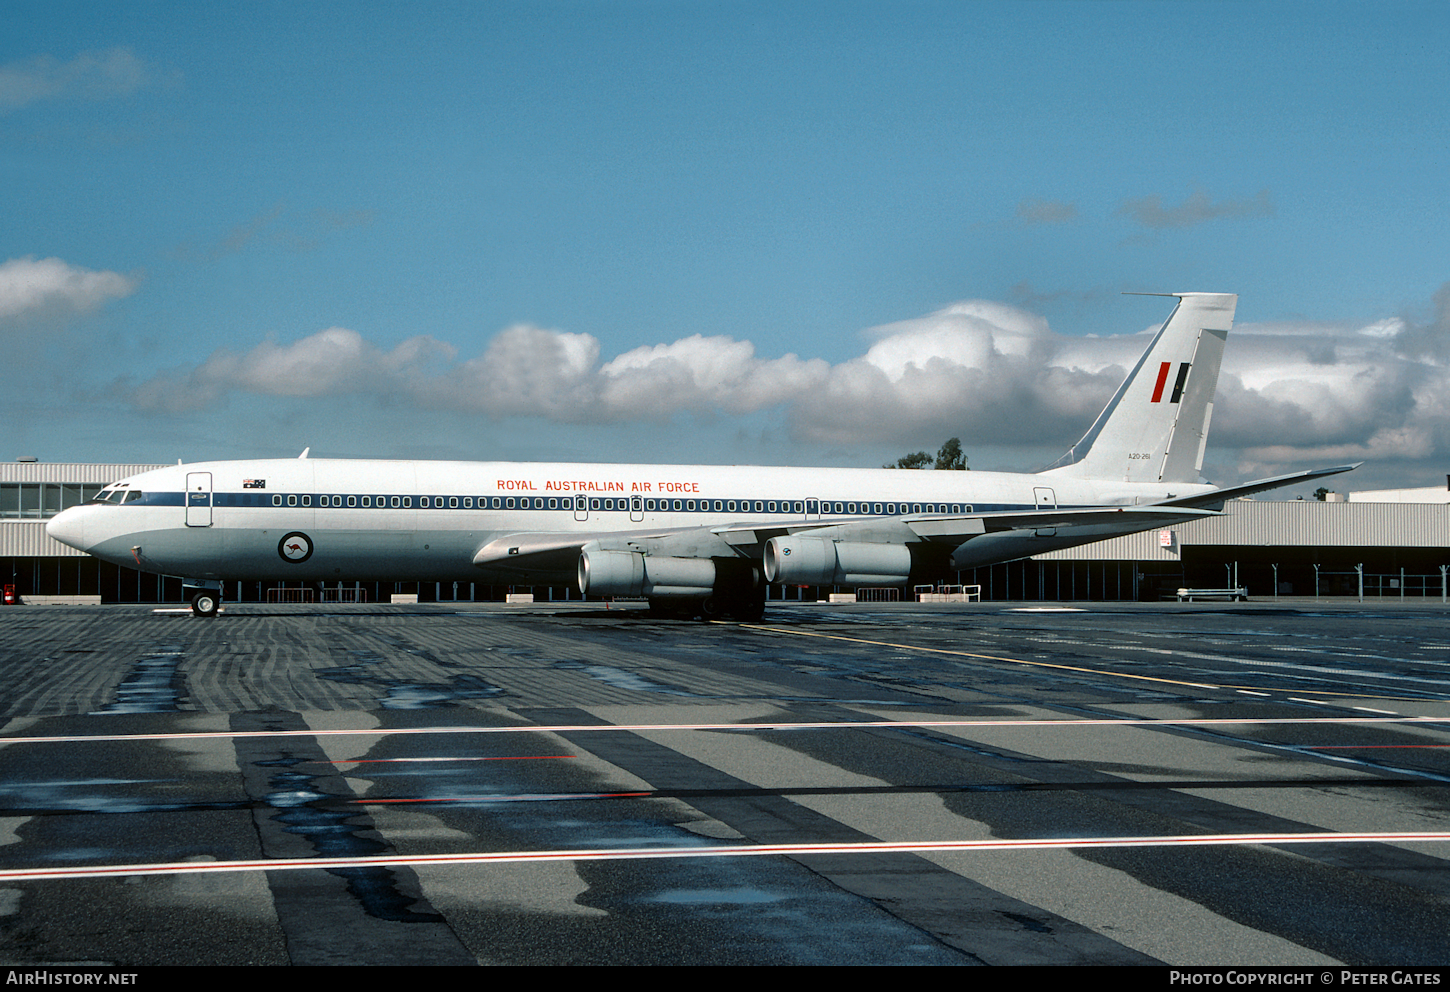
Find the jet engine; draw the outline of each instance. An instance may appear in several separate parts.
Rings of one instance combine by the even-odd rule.
[[[716,581],[716,565],[710,559],[647,556],[636,552],[591,551],[581,553],[578,566],[579,587],[584,594],[602,596],[707,597],[712,594]]]
[[[765,543],[764,566],[767,581],[773,583],[803,585],[901,585],[907,581],[911,568],[911,551],[903,544],[840,542],[808,537],[775,537]]]

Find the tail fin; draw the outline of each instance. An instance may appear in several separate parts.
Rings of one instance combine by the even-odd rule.
[[[1237,299],[1235,294],[1179,293],[1177,306],[1087,434],[1047,471],[1068,477],[1133,482],[1196,482],[1201,470],[1223,348],[1233,320]]]

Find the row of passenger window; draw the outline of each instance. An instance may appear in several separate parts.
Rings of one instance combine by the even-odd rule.
[[[797,500],[749,500],[659,499],[639,497],[501,497],[377,495],[291,494],[271,494],[271,506],[338,508],[462,509],[585,511],[776,513],[842,515],[962,514],[974,511],[970,504]],[[216,505],[253,506],[264,505],[260,494],[217,494]]]

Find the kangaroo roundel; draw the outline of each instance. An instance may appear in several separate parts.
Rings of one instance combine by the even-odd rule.
[[[282,538],[278,546],[279,555],[283,560],[294,563],[301,563],[306,561],[312,556],[313,546],[309,537],[301,532],[291,532]]]

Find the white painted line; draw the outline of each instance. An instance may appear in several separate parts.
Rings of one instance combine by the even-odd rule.
[[[1288,697],[1290,701],[1294,701],[1319,705],[1331,705],[1330,701],[1311,699],[1299,697]]]
[[[1271,695],[1268,693],[1242,689],[1236,691],[1240,694],[1249,695],[1259,697],[1267,697]]]
[[[1356,706],[1351,708],[1357,711],[1374,713],[1378,714],[1395,715],[1396,711],[1390,711],[1360,706]]]
[[[1367,832],[1362,833],[1186,835],[1018,840],[989,839],[960,841],[821,843],[660,848],[586,849],[526,852],[494,852],[435,855],[403,855],[345,858],[316,858],[213,862],[185,862],[0,870],[0,882],[152,875],[402,866],[423,866],[571,861],[676,859],[680,858],[881,853],[922,853],[1140,847],[1271,845],[1340,843],[1434,843],[1450,841],[1450,832]]]
[[[98,742],[130,742],[174,740],[354,736],[384,737],[410,735],[624,732],[824,730],[957,727],[962,728],[992,728],[1015,727],[1049,728],[1097,726],[1110,727],[1148,727],[1250,725],[1433,724],[1450,723],[1450,716],[1385,716],[1379,717],[1155,719],[1147,718],[1053,720],[975,720],[857,721],[788,723],[719,723],[618,725],[613,724],[480,727],[427,727],[268,731],[231,731],[122,735],[0,737],[0,746],[20,743],[39,744]]]

